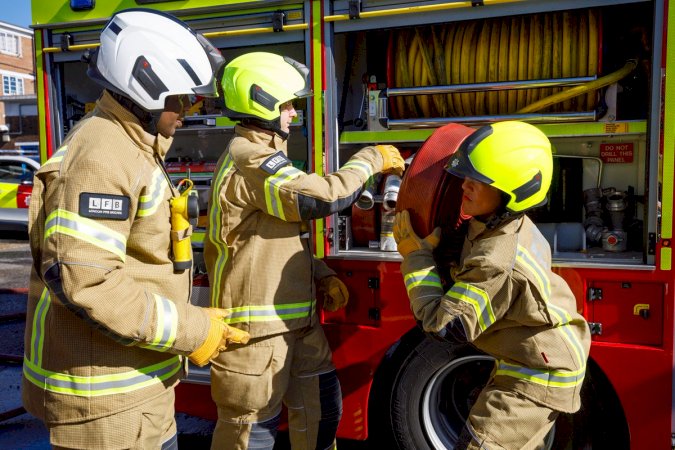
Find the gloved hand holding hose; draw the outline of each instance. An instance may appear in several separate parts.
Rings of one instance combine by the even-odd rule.
[[[433,232],[423,239],[418,236],[414,231],[410,219],[409,212],[406,210],[397,213],[394,221],[393,230],[394,238],[397,244],[398,252],[404,257],[413,252],[419,250],[424,249],[432,251],[439,245],[441,236],[441,227],[436,227]]]
[[[382,172],[386,174],[395,174],[402,177],[405,166],[404,160],[397,148],[391,145],[376,145],[375,147],[380,153],[383,159],[383,163]]]
[[[223,320],[228,314],[227,310],[216,308],[205,308],[206,313],[210,316],[210,327],[208,335],[204,343],[196,350],[188,356],[191,362],[201,367],[207,364],[209,360],[218,356],[218,354],[226,349],[228,343],[239,343],[244,344],[248,343],[250,337],[249,333],[230,326],[224,323]]]

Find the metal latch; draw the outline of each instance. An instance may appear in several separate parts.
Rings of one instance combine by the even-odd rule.
[[[590,331],[591,335],[602,335],[602,324],[597,322],[588,322],[588,324]]]
[[[379,278],[373,277],[369,277],[368,280],[368,288],[371,289],[379,289]]]
[[[656,252],[656,233],[650,232],[648,235],[648,249],[647,253],[650,255],[654,255]]]
[[[69,47],[73,45],[73,36],[69,33],[66,32],[61,35],[60,46],[62,51],[65,52],[69,51]]]
[[[603,293],[601,288],[597,288],[589,287],[587,293],[587,300],[590,301],[601,300],[603,297]]]
[[[349,0],[349,16],[350,20],[356,19],[360,19],[361,5],[361,0]]]
[[[281,11],[275,11],[272,15],[272,27],[274,32],[280,32],[284,31],[283,28],[286,22],[286,16],[285,12]]]

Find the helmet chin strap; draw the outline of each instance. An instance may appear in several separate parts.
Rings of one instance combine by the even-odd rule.
[[[264,120],[256,118],[246,118],[241,120],[243,125],[249,124],[263,129],[272,131],[279,135],[284,141],[288,139],[289,133],[282,130],[281,128],[280,117],[274,120]]]
[[[498,208],[490,215],[479,219],[481,221],[485,223],[487,229],[493,229],[503,224],[519,217],[525,214],[520,212],[516,213],[507,210],[506,206],[510,200],[510,196],[508,194],[501,192],[501,202]]]
[[[122,106],[138,118],[144,130],[150,134],[155,135],[157,134],[157,123],[162,112],[149,112],[139,106],[129,98],[117,92],[109,91],[114,99]]]

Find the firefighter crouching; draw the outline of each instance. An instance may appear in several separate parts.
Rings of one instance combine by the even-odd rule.
[[[476,400],[455,449],[540,449],[560,412],[572,413],[580,408],[580,395],[590,344],[589,326],[577,311],[575,298],[565,281],[551,270],[550,246],[534,224],[524,213],[530,209],[545,204],[552,174],[551,147],[547,137],[534,126],[521,122],[503,122],[482,127],[467,137],[447,163],[445,170],[463,179],[462,213],[472,216],[458,264],[451,270],[452,286],[444,292],[432,253],[440,238],[440,228],[423,239],[417,236],[412,228],[408,211],[398,212],[394,224],[394,238],[404,259],[401,267],[412,310],[426,332],[453,343],[471,343],[497,360],[491,378]]]
[[[209,199],[209,222],[204,251],[211,288],[211,305],[229,311],[226,322],[250,333],[252,339],[247,346],[232,345],[211,362],[212,396],[218,408],[218,419],[212,439],[212,449],[273,449],[283,401],[287,407],[290,439],[293,449],[332,449],[342,409],[341,392],[329,347],[316,313],[317,289],[324,300],[324,308],[334,310],[345,306],[349,297],[346,287],[322,261],[315,259],[309,245],[306,221],[327,216],[348,207],[357,199],[368,179],[379,172],[402,172],[404,163],[397,149],[391,146],[366,147],[358,152],[337,171],[323,177],[305,173],[292,165],[286,153],[291,120],[296,116],[293,100],[311,95],[308,69],[293,59],[270,53],[254,52],[235,58],[225,68],[222,78],[226,116],[238,121],[235,134],[217,165]]]
[[[34,263],[30,283],[22,390],[24,405],[29,412],[44,421],[50,433],[50,443],[56,448],[104,449],[120,448],[135,449],[176,448],[176,427],[174,417],[174,387],[184,372],[184,355],[201,366],[228,344],[229,327],[223,323],[224,310],[198,308],[188,303],[191,290],[191,269],[175,271],[171,255],[170,199],[179,196],[161,165],[174,133],[190,103],[187,94],[216,95],[213,73],[224,62],[218,51],[179,20],[159,12],[136,9],[114,14],[101,33],[101,45],[91,56],[88,75],[106,88],[93,111],[75,126],[55,153],[38,171],[30,207],[29,236]]]

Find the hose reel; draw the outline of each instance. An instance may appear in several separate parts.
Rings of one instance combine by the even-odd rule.
[[[470,123],[508,119],[547,121],[594,120],[599,97],[597,90],[624,77],[637,66],[637,61],[630,61],[618,72],[598,78],[601,67],[601,18],[599,9],[578,10],[466,21],[411,29],[397,29],[390,32],[387,53],[387,89],[380,93],[380,103],[387,112],[377,117],[386,128],[435,127],[449,122]]]
[[[451,123],[437,129],[424,143],[415,155],[404,176],[398,195],[396,211],[408,210],[414,230],[420,236],[424,237],[431,233],[436,226],[441,226],[443,234],[440,246],[436,250],[437,260],[442,275],[445,271],[443,265],[455,258],[460,252],[464,237],[463,225],[471,218],[461,212],[462,194],[462,179],[447,172],[444,167],[449,158],[475,129],[456,123]]]

